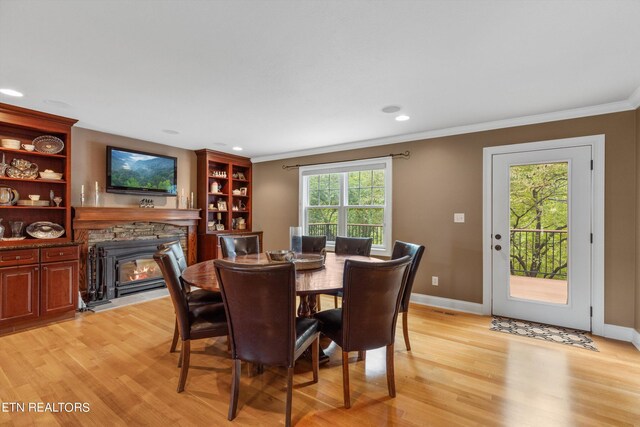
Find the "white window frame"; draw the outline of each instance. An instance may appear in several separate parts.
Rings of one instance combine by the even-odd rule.
[[[298,223],[303,227],[303,234],[307,229],[305,204],[308,199],[308,192],[305,177],[312,175],[349,172],[382,169],[385,171],[384,175],[385,197],[383,231],[383,245],[376,245],[372,246],[371,254],[379,256],[390,256],[392,249],[392,175],[392,157],[382,157],[380,158],[305,166],[299,167],[299,219]],[[339,218],[338,235],[343,236],[344,231],[341,232],[341,223],[346,228],[346,209],[339,209]],[[340,195],[340,206],[347,208],[346,202],[348,189],[341,182]],[[327,251],[334,251],[334,244],[327,241]]]

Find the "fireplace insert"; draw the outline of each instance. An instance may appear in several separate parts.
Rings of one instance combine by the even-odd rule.
[[[100,242],[89,250],[89,255],[87,276],[88,280],[87,295],[89,306],[105,303],[112,299],[126,295],[158,288],[166,287],[161,271],[153,259],[153,255],[156,251],[159,244],[176,240],[174,239],[139,239],[131,241],[122,241]]]

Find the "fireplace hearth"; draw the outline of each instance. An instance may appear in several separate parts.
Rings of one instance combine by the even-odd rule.
[[[112,299],[131,294],[164,287],[166,286],[160,270],[153,258],[159,244],[176,240],[174,239],[145,239],[143,240],[99,242],[89,250],[87,277],[88,281],[87,294],[89,307],[106,303]]]

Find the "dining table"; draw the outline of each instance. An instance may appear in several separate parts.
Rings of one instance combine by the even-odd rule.
[[[343,276],[345,261],[349,259],[354,260],[373,262],[380,262],[381,260],[377,258],[356,255],[336,254],[332,252],[327,252],[323,268],[307,270],[296,270],[296,293],[300,298],[297,313],[299,317],[312,317],[317,311],[317,296],[321,294],[335,294],[343,289]],[[216,291],[220,290],[216,277],[214,263],[211,259],[188,266],[182,273],[182,280],[189,285],[208,290]],[[267,264],[271,262],[266,253],[256,253],[258,254],[239,255],[222,259],[241,264]]]

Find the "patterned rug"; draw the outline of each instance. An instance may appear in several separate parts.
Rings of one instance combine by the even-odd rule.
[[[543,324],[495,316],[493,316],[491,330],[548,341],[569,345],[593,351],[599,351],[591,338],[582,331]]]

